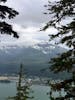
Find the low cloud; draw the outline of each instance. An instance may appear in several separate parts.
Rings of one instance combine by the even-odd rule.
[[[44,15],[43,13],[45,10],[44,5],[47,4],[48,1],[46,0],[21,0],[17,1],[15,0],[11,1],[13,0],[7,0],[7,4],[6,2],[5,5],[9,5],[8,6],[13,8],[17,10],[18,12],[19,10],[19,15],[15,18],[9,21],[9,23],[12,23],[13,27],[14,30],[18,32],[19,36],[20,36],[19,39],[16,39],[11,36],[5,35],[1,35],[0,38],[0,47],[3,48],[14,47],[18,46],[21,47],[25,46],[23,47],[33,46],[39,43],[45,42],[49,41],[49,36],[47,35],[52,34],[54,34],[58,31],[56,30],[55,29],[51,27],[45,31],[39,31],[49,19],[49,16]],[[51,42],[54,43],[54,41]]]

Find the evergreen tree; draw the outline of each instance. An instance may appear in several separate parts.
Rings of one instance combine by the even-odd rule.
[[[62,96],[56,98],[53,100],[70,100],[71,97],[73,99],[71,100],[75,100],[75,0],[54,0],[52,1],[48,1],[48,4],[44,6],[48,9],[47,10],[46,13],[43,14],[50,14],[50,19],[48,23],[44,26],[42,30],[45,30],[49,28],[50,26],[53,27],[58,30],[58,32],[54,34],[51,34],[50,32],[50,41],[52,40],[59,39],[58,43],[54,43],[57,45],[60,44],[64,44],[70,48],[65,52],[61,54],[57,55],[57,57],[51,59],[50,64],[51,62],[51,66],[50,68],[54,73],[63,72],[61,71],[66,71],[70,73],[72,73],[72,74],[71,78],[63,80],[63,81],[58,83],[52,84],[50,83],[51,86],[53,90],[58,91],[62,92],[61,91],[63,87],[66,92],[65,96],[62,97]],[[65,21],[68,20],[68,23]]]
[[[12,97],[9,97],[8,100],[26,100],[33,99],[33,96],[29,96],[30,92],[32,92],[30,88],[29,83],[24,82],[26,83],[23,82],[24,78],[23,70],[23,66],[22,63],[20,67],[19,78],[17,86],[17,91],[16,96]]]
[[[0,5],[0,20],[1,18],[0,23],[0,33],[3,34],[7,34],[12,35],[17,38],[19,37],[17,33],[18,32],[16,32],[12,29],[12,25],[9,24],[4,20],[8,18],[8,19],[12,19],[13,18],[20,13],[17,12],[17,11],[11,8],[1,4]],[[6,0],[0,0],[0,4],[2,2],[4,3],[8,1]]]

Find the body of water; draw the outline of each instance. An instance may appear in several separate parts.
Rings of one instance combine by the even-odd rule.
[[[12,82],[10,83],[0,83],[0,100],[6,100],[7,98],[7,97],[11,96],[11,97],[15,96],[16,92],[16,82]],[[50,90],[51,89],[47,86],[33,85],[32,84],[31,88],[34,92],[33,91],[32,96],[33,96],[35,97],[31,100],[50,100],[48,95],[47,94]]]

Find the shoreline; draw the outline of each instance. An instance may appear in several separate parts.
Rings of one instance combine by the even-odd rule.
[[[24,81],[23,79],[23,83],[27,83],[26,82],[30,85],[36,85],[45,86],[49,86],[48,81],[50,81],[54,83],[57,81],[61,81],[59,80],[55,80],[48,78],[43,78],[37,77],[33,78],[35,77],[29,78],[27,77]],[[17,84],[19,77],[17,76],[0,76],[0,83],[10,83],[15,81]]]

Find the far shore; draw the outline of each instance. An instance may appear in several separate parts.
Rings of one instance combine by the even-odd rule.
[[[18,78],[18,76],[0,76],[0,80],[17,80]]]

